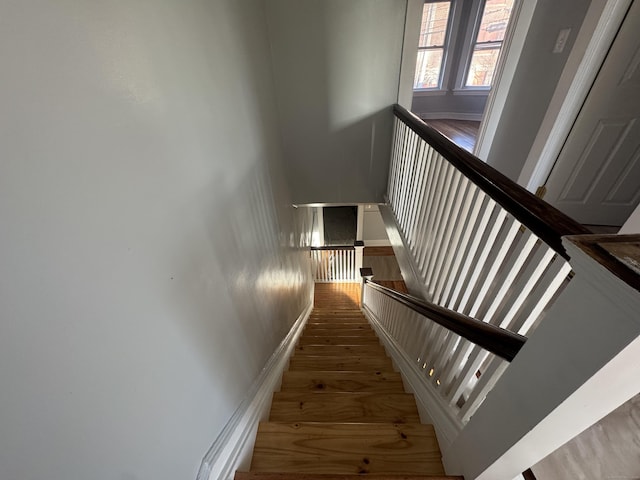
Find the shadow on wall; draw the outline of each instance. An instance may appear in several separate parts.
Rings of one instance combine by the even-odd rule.
[[[224,36],[234,39],[234,47],[229,52],[229,56],[250,58],[250,61],[239,61],[237,71],[227,73],[218,68],[213,69],[223,77],[233,75],[234,92],[239,92],[236,112],[230,112],[231,117],[241,120],[224,127],[245,130],[254,151],[247,151],[247,145],[240,145],[210,161],[224,167],[198,198],[209,240],[209,252],[193,253],[185,264],[187,270],[201,270],[203,276],[194,287],[206,290],[197,294],[210,299],[211,304],[202,309],[187,291],[181,303],[186,310],[199,309],[190,319],[194,342],[215,376],[236,376],[241,369],[246,381],[251,382],[309,302],[311,291],[311,281],[308,254],[310,219],[307,211],[293,209],[284,172],[278,125],[274,122],[276,107],[272,80],[265,74],[271,71],[270,58],[264,55],[253,55],[256,38],[236,33],[247,31],[264,32],[264,2],[252,2],[251,10],[263,10],[250,16],[244,14],[249,2],[221,4],[227,20],[222,27]],[[221,364],[236,364],[234,369],[222,369]],[[212,89],[220,79],[210,78]],[[211,278],[206,271],[214,271],[219,275]],[[214,263],[207,269],[200,268],[205,263]],[[265,36],[259,39],[267,45],[268,40]],[[220,351],[228,353],[222,359]]]
[[[393,0],[361,0],[316,2],[311,0],[273,0],[267,7],[280,119],[283,129],[283,142],[287,171],[295,203],[362,203],[382,201],[386,185],[391,139],[392,114],[390,106],[397,101],[399,75],[406,3]]]
[[[280,217],[288,216],[289,230],[280,230],[268,172],[255,165],[236,186],[234,198],[222,201],[213,193],[225,188],[221,184],[209,185],[203,195],[207,200],[200,203],[210,207],[202,216],[209,239],[208,252],[195,250],[185,263],[186,272],[201,271],[201,278],[193,278],[195,290],[183,290],[184,296],[180,303],[188,313],[182,317],[190,320],[194,344],[216,376],[221,374],[220,363],[231,363],[237,365],[234,375],[239,375],[238,368],[250,382],[267,360],[303,310],[309,304],[312,280],[310,275],[308,247],[310,222],[309,210],[289,208],[287,212],[280,212]],[[191,296],[211,298],[209,305],[199,305]],[[216,271],[216,276],[212,277],[206,272]],[[221,358],[220,351],[227,352],[225,358]]]

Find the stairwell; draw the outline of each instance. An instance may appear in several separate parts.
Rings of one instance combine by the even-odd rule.
[[[394,371],[391,361],[373,330],[359,309],[359,284],[316,284],[314,309],[291,358],[288,371],[284,372],[281,389],[274,394],[269,420],[259,424],[250,471],[236,473],[236,480],[340,479],[345,480],[365,476],[378,479],[462,479],[445,475],[433,426],[421,424],[414,396],[405,392],[400,374]]]

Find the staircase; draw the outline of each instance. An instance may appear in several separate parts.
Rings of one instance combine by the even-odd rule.
[[[269,421],[259,425],[250,472],[236,472],[236,480],[351,479],[364,475],[378,479],[462,479],[445,475],[433,426],[421,424],[413,395],[405,393],[400,373],[394,372],[390,359],[354,300],[353,284],[345,285],[348,291],[341,289],[340,284],[316,284],[315,308],[290,360],[289,370],[284,373],[280,391],[274,394]]]

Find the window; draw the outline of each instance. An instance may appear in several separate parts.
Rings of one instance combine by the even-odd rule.
[[[486,90],[490,88],[510,17],[513,8],[514,0],[474,0],[464,4],[462,0],[425,0],[419,37],[414,89],[424,91],[426,96],[431,91],[443,93],[447,90]],[[463,46],[456,48],[456,43]]]
[[[487,0],[484,5],[473,47],[465,84],[466,87],[491,87],[493,76],[505,35],[506,30],[513,6],[513,0]]]
[[[426,89],[441,88],[442,68],[448,36],[448,30],[451,1],[429,1],[424,4],[418,49],[416,72],[414,84],[414,89]]]

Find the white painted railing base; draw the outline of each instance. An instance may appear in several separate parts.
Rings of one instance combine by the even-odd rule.
[[[431,383],[425,378],[424,371],[419,368],[415,362],[389,333],[371,310],[364,306],[362,310],[383,343],[393,362],[400,372],[407,388],[415,395],[421,419],[425,423],[433,424],[441,449],[448,448],[460,433],[463,427],[462,422],[452,414],[442,403],[442,399]],[[455,465],[449,465],[449,470],[455,469]],[[448,471],[449,475],[454,473]]]
[[[531,336],[451,447],[442,449],[444,465],[464,459],[463,474],[467,480],[485,480],[508,479],[529,468],[638,393],[640,389],[640,378],[637,367],[640,356],[640,293],[614,275],[565,237],[563,242],[571,259],[576,275],[567,288],[549,310],[546,319]]]
[[[267,418],[270,408],[273,393],[279,386],[283,372],[287,365],[291,354],[304,327],[313,307],[312,302],[298,318],[289,332],[272,355],[261,372],[252,385],[243,401],[223,429],[203,459],[196,480],[232,480],[237,470],[242,469],[248,469],[250,461],[258,425],[260,421]]]

